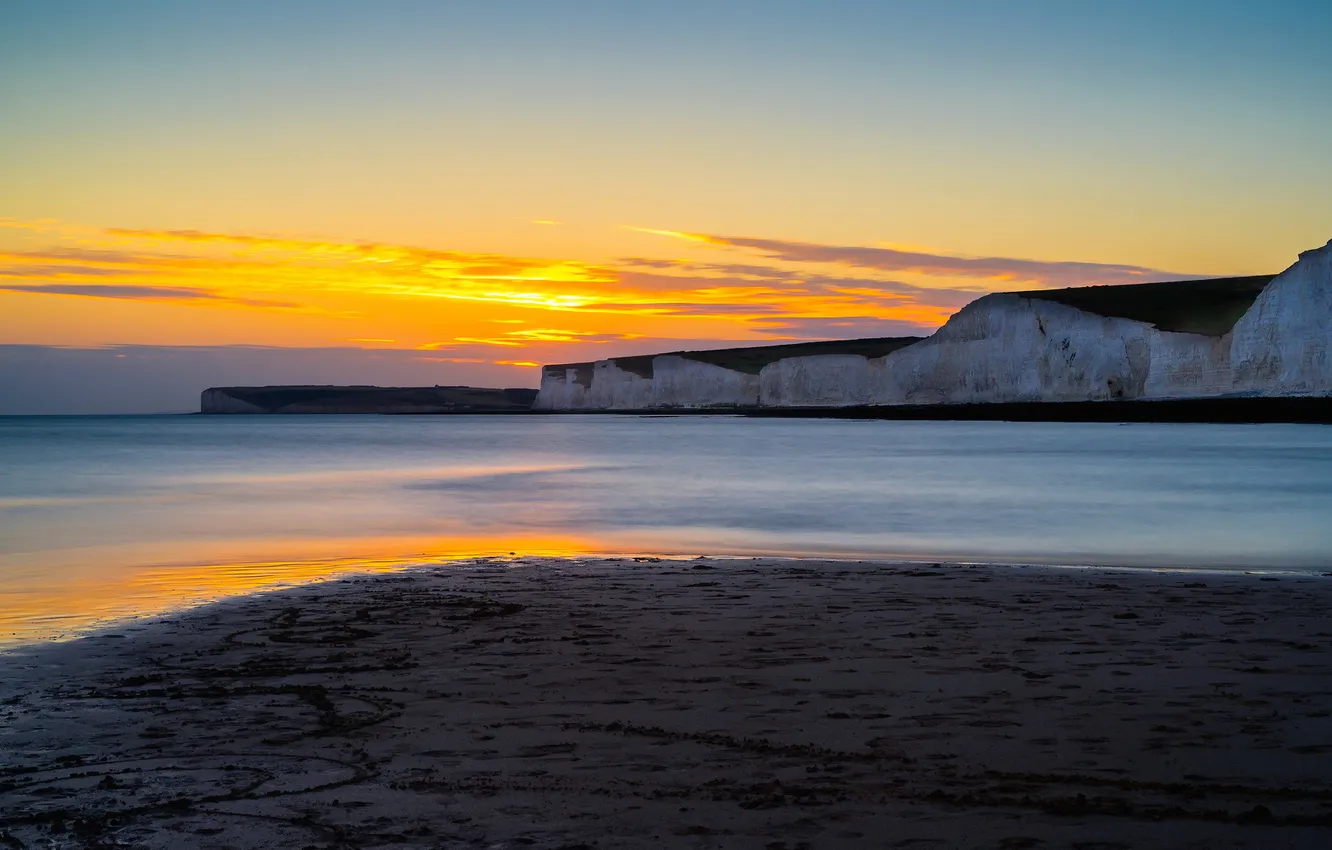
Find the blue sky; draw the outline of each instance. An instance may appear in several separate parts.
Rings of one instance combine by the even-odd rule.
[[[0,222],[56,222],[45,231],[0,231],[0,251],[105,250],[103,230],[184,231],[359,242],[623,270],[625,260],[719,262],[718,247],[778,241],[850,249],[890,247],[942,256],[1138,267],[1174,274],[1216,275],[1275,272],[1332,235],[1331,2],[1275,2],[635,2],[252,2],[6,0],[0,17]],[[205,295],[173,305],[94,302],[74,295],[101,279],[65,273],[42,279],[35,265],[5,274],[19,281],[0,295],[0,341],[33,345],[283,345],[319,349],[362,338],[391,338],[396,306],[375,320],[368,302],[309,301],[296,289],[256,291],[254,281],[164,279],[161,267],[117,274],[118,293],[200,286]],[[511,322],[587,336],[625,330],[626,319],[585,313],[482,312],[432,300],[440,333],[479,339],[487,323]],[[752,341],[773,328],[732,310],[713,316],[639,318],[627,329],[636,349],[685,340]],[[896,315],[884,304],[845,305],[847,334],[877,320],[938,324],[921,309]],[[786,303],[796,322],[827,329],[843,307],[826,304],[803,311]],[[955,292],[984,292],[980,283],[939,279],[907,283]],[[660,239],[655,231],[725,236],[706,245]],[[483,374],[459,362],[439,382],[466,382]],[[612,270],[602,276],[626,292],[640,277]],[[564,359],[618,352],[569,344]],[[303,305],[283,315],[258,312],[276,302]],[[548,356],[544,349],[506,358],[517,363]],[[933,306],[956,309],[953,293]]]

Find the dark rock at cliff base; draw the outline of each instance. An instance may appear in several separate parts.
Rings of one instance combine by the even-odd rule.
[[[204,390],[201,395],[201,412],[207,414],[394,414],[493,413],[523,412],[529,410],[538,391],[525,388],[483,388],[458,386],[408,387],[345,386],[266,386],[262,387],[218,387]]]

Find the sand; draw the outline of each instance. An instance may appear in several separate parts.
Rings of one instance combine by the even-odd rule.
[[[622,559],[473,562],[346,580],[234,600],[75,642],[26,650],[0,660],[0,847],[658,848],[1327,848],[1332,835],[1332,578],[778,561],[667,561]]]

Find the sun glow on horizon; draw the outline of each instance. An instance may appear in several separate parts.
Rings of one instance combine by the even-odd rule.
[[[364,364],[437,353],[439,382],[536,381],[522,364],[780,341],[928,334],[969,301],[996,291],[1276,272],[1329,235],[1332,113],[1317,109],[1332,62],[1319,39],[1332,13],[1327,3],[1239,4],[1201,28],[1184,4],[1042,4],[959,13],[948,4],[848,3],[774,10],[758,0],[725,4],[684,1],[577,9],[561,3],[416,3],[387,14],[379,3],[336,2],[336,11],[311,17],[300,3],[117,4],[66,0],[0,4],[0,52],[8,86],[0,164],[0,344],[35,346],[271,347],[307,350],[365,347]],[[553,338],[496,333],[496,322],[568,332]],[[231,380],[218,360],[207,375]]]
[[[433,350],[480,345],[530,350],[535,356],[493,362],[514,367],[547,359],[551,346],[581,346],[653,340],[773,340],[820,337],[852,320],[858,328],[880,321],[924,327],[940,324],[965,296],[949,293],[941,301],[933,288],[867,274],[774,261],[727,264],[682,258],[587,261],[346,240],[179,229],[130,228],[6,221],[9,232],[27,235],[0,243],[0,302],[17,306],[4,314],[23,321],[10,337],[59,344],[162,343],[175,338],[161,322],[162,311],[192,311],[195,327],[214,327],[219,338],[203,340],[212,344],[270,344],[274,335],[285,335],[285,344],[312,344],[320,339]],[[93,310],[121,315],[112,331],[70,318]],[[724,239],[684,233],[683,238],[725,251]],[[496,336],[480,329],[496,323],[533,326]],[[560,325],[547,326],[538,316],[565,315]],[[250,323],[228,319],[230,315],[255,317]],[[488,359],[462,353],[454,360]],[[459,305],[435,309],[432,301]],[[654,235],[677,233],[640,229]]]
[[[905,250],[907,246],[842,246],[755,237],[733,237],[640,227],[607,228],[604,260],[288,235],[122,227],[7,220],[0,234],[0,328],[8,340],[51,345],[254,345],[312,347],[353,344],[374,351],[425,351],[418,359],[448,367],[526,370],[545,362],[568,362],[667,350],[841,337],[927,335],[967,302],[986,293],[1005,289],[1138,281],[1162,273],[1136,266],[994,258]],[[682,241],[698,250],[666,257],[631,255],[623,247],[643,248],[642,236]],[[496,334],[496,323],[517,326]],[[511,356],[494,358],[497,347]]]

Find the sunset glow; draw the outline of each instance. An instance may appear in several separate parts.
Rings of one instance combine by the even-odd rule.
[[[0,0],[0,850],[6,847],[798,848],[973,847],[1320,847],[1327,845],[1330,713],[1332,565],[1332,1],[1289,0]]]
[[[969,301],[989,292],[1275,272],[1327,237],[1332,181],[1325,112],[1310,109],[1330,77],[1323,51],[1299,48],[1320,10],[1230,10],[1236,19],[1210,30],[1182,10],[978,8],[961,17],[926,5],[846,2],[827,15],[761,4],[634,4],[598,14],[558,4],[411,4],[391,12],[356,2],[111,7],[82,0],[7,3],[0,13],[0,66],[6,114],[0,145],[0,357],[53,383],[77,379],[69,351],[121,347],[178,364],[181,391],[144,409],[189,409],[184,387],[202,383],[347,382],[536,386],[536,364],[763,342],[928,334]]]
[[[46,557],[44,567],[61,570],[66,580],[52,583],[44,573],[9,588],[10,604],[0,609],[0,650],[8,646],[10,636],[20,624],[26,625],[24,640],[72,638],[101,623],[170,612],[232,596],[326,580],[350,573],[360,575],[387,572],[422,563],[436,564],[473,558],[544,557],[571,557],[599,550],[592,540],[525,535],[463,537],[225,541],[192,541],[186,553],[180,545],[159,544],[107,548],[100,563],[90,569],[84,557]],[[0,558],[0,566],[33,568],[34,559]],[[264,560],[252,559],[255,552],[264,552]]]
[[[695,258],[626,258],[602,263],[349,241],[300,239],[187,230],[155,231],[6,221],[9,245],[0,256],[0,293],[11,319],[36,312],[55,319],[79,310],[78,299],[120,303],[128,321],[94,335],[16,321],[5,330],[11,340],[96,346],[131,341],[169,344],[174,336],[159,333],[157,311],[135,315],[132,305],[150,304],[197,311],[208,309],[260,315],[307,345],[343,340],[399,344],[430,351],[456,351],[481,346],[524,348],[555,345],[586,347],[648,338],[770,340],[821,337],[802,328],[805,323],[846,320],[887,322],[919,332],[935,327],[967,300],[1003,285],[1042,286],[1062,282],[1059,264],[1015,264],[1016,272],[1001,276],[988,267],[973,276],[942,276],[920,263],[892,277],[836,255],[806,259],[797,252],[814,247],[798,243],[792,259],[767,251],[758,257],[735,257],[737,240],[688,236],[713,253]],[[489,326],[498,322],[543,325],[492,334]],[[231,325],[205,313],[192,321],[207,328]],[[46,311],[37,303],[57,296],[64,308]],[[1122,270],[1108,266],[1104,276],[1123,278]],[[252,338],[221,342],[269,343]]]

